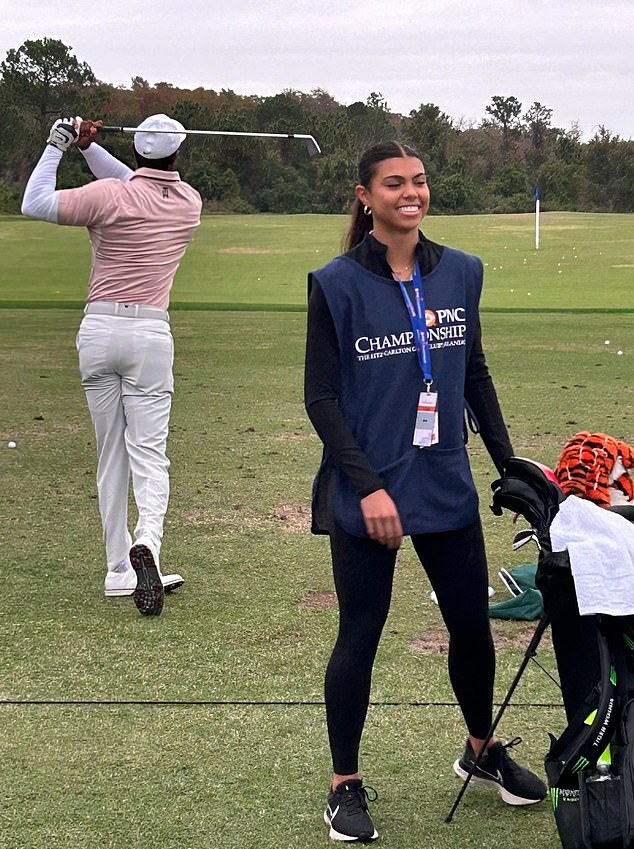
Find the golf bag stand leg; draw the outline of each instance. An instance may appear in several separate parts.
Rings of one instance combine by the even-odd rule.
[[[476,758],[458,794],[450,811],[445,819],[445,823],[451,822],[472,777],[488,744],[492,738],[505,710],[508,705],[526,667],[532,658],[536,655],[536,651],[544,632],[550,621],[548,615],[544,614],[541,618],[526,650],[521,664],[511,685],[490,727],[481,750],[477,754]]]

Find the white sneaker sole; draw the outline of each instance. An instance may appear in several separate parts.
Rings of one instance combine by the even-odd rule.
[[[115,597],[130,596],[134,593],[134,588],[130,589],[105,589],[104,594],[107,597]]]
[[[495,780],[482,778],[473,775],[469,782],[493,788],[497,791],[505,803],[512,806],[525,806],[540,803],[543,799],[527,799],[515,796]],[[465,781],[470,774],[461,767],[459,758],[453,764],[454,772]]]
[[[368,842],[378,838],[378,832],[375,828],[372,837],[362,841],[359,838],[343,834],[338,832],[332,827],[330,817],[329,819],[328,814],[326,810],[324,813],[324,821],[327,826],[329,826],[329,836],[331,840],[341,842]]]
[[[105,589],[104,593],[106,597],[115,597],[132,596],[135,588],[124,588],[122,589]],[[165,593],[169,593],[181,587],[184,583],[184,579],[180,578],[178,579],[163,583]]]

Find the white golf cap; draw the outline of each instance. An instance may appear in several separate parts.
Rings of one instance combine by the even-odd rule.
[[[164,114],[156,114],[147,118],[138,126],[138,130],[134,135],[134,146],[136,151],[146,159],[164,159],[176,152],[186,137],[185,129],[182,124]]]

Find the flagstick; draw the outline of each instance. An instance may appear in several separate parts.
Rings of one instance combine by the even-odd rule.
[[[539,188],[536,188],[535,197],[535,249],[539,251],[540,241],[540,199]]]

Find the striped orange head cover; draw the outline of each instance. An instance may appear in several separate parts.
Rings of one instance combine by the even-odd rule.
[[[565,445],[559,457],[555,472],[561,488],[565,493],[595,502],[599,506],[607,508],[614,504],[622,504],[634,501],[634,483],[628,470],[634,468],[634,449],[625,442],[603,433],[580,432],[571,437]]]

